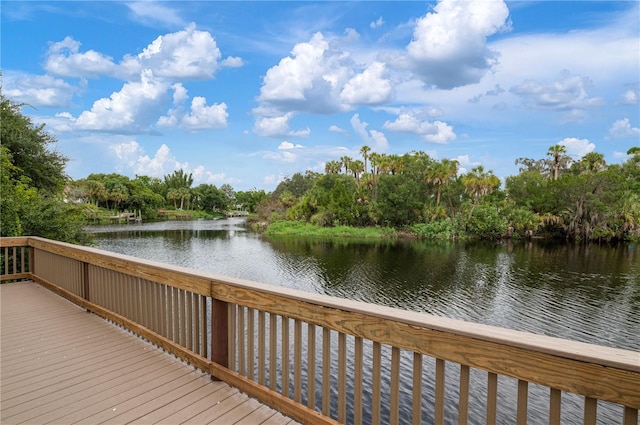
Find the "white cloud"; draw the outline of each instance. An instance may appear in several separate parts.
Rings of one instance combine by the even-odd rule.
[[[289,120],[293,117],[293,113],[289,113],[282,116],[268,117],[262,117],[257,119],[254,124],[254,132],[259,135],[265,137],[304,137],[310,135],[310,129],[295,131],[290,130],[289,125]]]
[[[161,178],[165,175],[179,169],[188,169],[188,163],[181,163],[175,159],[168,146],[163,143],[152,158],[145,154],[141,146],[134,140],[128,142],[112,145],[111,148],[116,155],[119,161],[135,174]]]
[[[410,113],[401,113],[395,121],[385,121],[383,128],[395,131],[415,134],[420,135],[424,141],[432,143],[439,143],[443,144],[455,140],[457,136],[454,132],[452,127],[441,121],[430,122],[426,120],[422,120]]]
[[[340,95],[340,99],[349,104],[366,105],[371,105],[383,103],[389,100],[392,93],[391,81],[386,78],[386,71],[385,64],[380,62],[373,62],[370,66],[361,73],[352,77],[344,87]]]
[[[381,27],[384,23],[384,21],[382,17],[379,17],[376,21],[372,21],[370,24],[370,28],[375,29]]]
[[[468,154],[466,155],[459,155],[454,158],[450,158],[457,161],[459,165],[458,170],[459,175],[466,173],[477,166],[481,165],[481,163],[477,161],[471,161]]]
[[[174,104],[179,104],[188,99],[188,93],[181,83],[177,83],[170,87],[174,90],[173,99]]]
[[[206,170],[204,166],[200,165],[193,169],[192,173],[194,182],[205,182],[210,184],[215,183],[229,182],[235,179],[228,179],[224,172],[214,173],[208,170]]]
[[[375,130],[370,130],[371,142],[371,148],[377,151],[386,151],[388,148],[388,141],[383,133],[379,131]]]
[[[614,122],[609,130],[607,138],[610,139],[616,139],[636,137],[640,137],[640,128],[636,127],[632,127],[630,123],[628,118],[623,118],[625,119],[618,120]]]
[[[622,94],[620,103],[627,105],[637,105],[639,102],[639,94],[640,90],[636,89],[628,89]]]
[[[279,150],[286,150],[303,148],[303,146],[299,144],[295,144],[295,146],[293,143],[286,141],[282,141],[278,147]]]
[[[243,67],[244,63],[243,59],[239,57],[233,57],[229,56],[220,62],[220,65],[224,67],[234,68],[239,67]]]
[[[360,137],[363,140],[364,144],[370,145],[371,148],[380,151],[385,151],[388,147],[388,142],[384,134],[376,130],[366,131],[369,123],[361,121],[357,113],[352,116],[350,121],[354,130]]]
[[[84,111],[77,118],[75,122],[76,128],[84,130],[110,131],[114,132],[133,133],[146,131],[160,113],[163,106],[168,100],[167,90],[169,86],[163,80],[155,78],[150,70],[145,70],[140,77],[140,81],[125,83],[120,91],[112,93],[109,98],[103,98],[95,101],[90,111]]]
[[[309,42],[295,44],[290,56],[281,59],[279,63],[268,70],[264,78],[258,101],[273,105],[283,111],[289,111],[293,110],[320,113],[334,112],[348,109],[348,105],[341,105],[339,101],[339,94],[343,86],[353,73],[351,60],[349,54],[334,46],[319,33],[315,33]]]
[[[218,61],[221,57],[221,53],[217,46],[216,42],[209,32],[197,30],[195,24],[189,24],[184,30],[159,36],[140,53],[136,56],[141,68],[151,68],[156,76],[173,79],[211,79],[219,66]]]
[[[567,153],[571,156],[575,158],[581,158],[586,154],[593,151],[595,148],[595,144],[591,143],[588,139],[566,138],[561,141],[557,144],[565,146]]]
[[[143,175],[160,178],[177,170],[181,169],[188,173],[192,173],[195,182],[220,183],[225,182],[230,183],[237,182],[237,180],[229,177],[223,172],[215,173],[207,169],[200,164],[191,170],[188,163],[178,161],[166,144],[162,144],[155,153],[153,157],[148,156],[142,147],[134,140],[128,141],[111,145],[110,148],[118,159],[119,171],[128,174]]]
[[[144,24],[151,26],[157,26],[157,22],[165,26],[175,27],[173,26],[182,26],[186,23],[180,18],[175,10],[167,7],[165,2],[145,1],[133,2],[125,3],[133,14],[134,19]]]
[[[265,159],[283,163],[294,163],[298,161],[298,155],[292,152],[288,151],[281,152],[268,152],[261,156]]]
[[[18,73],[8,72],[3,74],[2,89],[5,96],[18,103],[25,103],[35,107],[68,107],[74,95],[79,92],[79,88],[73,86],[61,79],[55,78],[49,75],[33,75]]]
[[[227,120],[228,114],[226,110],[228,106],[224,103],[218,104],[214,104],[210,106],[206,106],[206,98],[197,96],[192,99],[191,108],[191,112],[183,117],[182,124],[185,128],[191,131],[197,131],[211,129],[227,128]]]
[[[243,60],[238,57],[228,57],[220,62],[221,54],[214,38],[209,32],[197,30],[196,25],[192,23],[183,30],[158,36],[137,55],[126,54],[119,63],[115,63],[111,57],[92,50],[80,52],[81,43],[70,37],[50,45],[44,66],[49,73],[56,76],[70,77],[96,78],[104,75],[128,80],[136,77],[146,69],[151,69],[155,76],[173,80],[182,79],[202,80],[212,78],[219,67],[238,67],[243,65]]]
[[[264,177],[263,182],[264,184],[269,185],[275,186],[277,184],[285,180],[285,175],[280,174],[282,175],[277,176],[275,175],[268,175]]]
[[[60,42],[51,43],[49,47],[44,65],[45,70],[56,76],[71,77],[96,78],[101,75],[111,75],[116,72],[117,66],[113,61],[111,57],[107,56],[93,50],[80,53],[79,50],[81,43],[75,40],[71,37],[67,36]]]
[[[562,79],[551,82],[543,83],[531,80],[525,81],[521,84],[510,89],[510,91],[520,97],[524,104],[530,108],[547,110],[566,111],[572,114],[580,113],[588,108],[600,105],[602,104],[602,100],[596,97],[590,97],[587,92],[587,88],[590,88],[592,84],[588,78],[575,75],[571,75],[565,71],[563,75]]]
[[[412,70],[425,84],[447,89],[478,82],[498,61],[498,54],[486,46],[486,38],[503,29],[509,13],[508,8],[502,0],[480,1],[442,0],[433,8],[434,12],[430,12],[418,20],[414,29],[413,38],[407,47],[407,51]]]
[[[344,134],[348,134],[348,131],[335,125],[331,125],[329,128],[329,131],[332,132]]]

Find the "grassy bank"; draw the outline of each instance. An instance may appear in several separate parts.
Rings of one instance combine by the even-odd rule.
[[[270,224],[264,232],[267,235],[285,235],[315,237],[328,237],[373,238],[381,239],[382,238],[393,238],[397,237],[397,231],[391,228],[374,227],[360,228],[346,226],[326,227],[321,227],[306,223],[291,221],[278,221]]]

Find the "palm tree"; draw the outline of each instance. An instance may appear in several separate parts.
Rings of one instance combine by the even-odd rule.
[[[426,178],[427,183],[435,184],[436,188],[436,206],[438,206],[440,202],[442,187],[448,184],[451,179],[456,176],[458,167],[458,161],[454,160],[444,159],[441,161],[432,163],[430,167],[427,169]]]
[[[595,152],[589,152],[582,157],[579,164],[583,171],[587,173],[596,173],[604,170],[606,166],[606,162],[603,154]]]
[[[498,177],[494,175],[492,171],[485,172],[483,166],[478,166],[473,169],[462,177],[462,182],[467,193],[475,199],[470,210],[467,220],[471,219],[474,210],[480,199],[493,191],[500,183],[500,181]]]
[[[349,172],[349,165],[352,160],[353,159],[348,156],[344,156],[340,159],[342,163],[346,174]]]
[[[379,171],[378,167],[380,162],[380,159],[381,155],[375,152],[371,152],[373,153],[369,154],[369,158],[371,166],[371,172],[373,175],[377,175]]]
[[[361,174],[365,169],[364,164],[363,162],[359,160],[355,160],[350,163],[349,170],[353,173],[357,183],[359,186],[359,179]]]
[[[342,162],[333,160],[331,161],[326,162],[325,167],[325,173],[328,174],[339,174],[342,168]]]
[[[566,155],[566,148],[562,145],[557,144],[550,147],[547,154],[550,158],[550,167],[553,172],[553,179],[556,180],[559,178],[559,173],[561,168],[566,169],[569,165],[571,161],[570,157]]]
[[[106,190],[105,185],[101,182],[94,180],[86,180],[85,184],[87,196],[88,196],[91,202],[98,206],[99,201],[105,200],[106,196]]]
[[[370,146],[364,145],[360,148],[360,153],[362,156],[364,160],[364,172],[368,171],[367,170],[367,161],[369,157],[369,153],[371,150]]]
[[[388,168],[392,175],[396,175],[394,174],[399,173],[403,170],[404,166],[403,158],[396,154],[392,154],[387,157],[389,161],[389,166]]]

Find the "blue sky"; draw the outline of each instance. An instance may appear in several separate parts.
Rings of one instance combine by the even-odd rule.
[[[437,159],[458,159],[461,174],[480,164],[502,178],[518,173],[514,161],[517,157],[544,158],[549,146],[559,143],[576,159],[590,151],[603,153],[608,164],[622,162],[629,147],[640,145],[640,3],[636,1],[468,1],[444,0],[437,2],[407,1],[284,1],[236,2],[1,1],[1,61],[3,94],[14,101],[29,104],[22,111],[57,137],[57,149],[70,159],[66,172],[76,180],[93,173],[163,176],[181,168],[193,174],[195,183],[229,184],[237,190],[274,189],[283,178],[307,170],[324,172],[324,163],[347,155],[358,159],[361,146],[368,145],[374,152],[392,154],[422,151]]]

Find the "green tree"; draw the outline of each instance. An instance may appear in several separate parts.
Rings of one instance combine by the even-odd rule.
[[[64,170],[68,159],[54,149],[56,138],[44,130],[46,126],[33,124],[30,118],[22,114],[21,108],[26,105],[10,102],[0,91],[0,142],[11,154],[11,162],[16,168],[16,172],[29,179],[29,185],[33,187],[47,195],[59,195],[69,180]]]
[[[214,185],[208,184],[201,184],[193,190],[198,207],[206,211],[223,211],[227,209],[229,202],[226,195]]]
[[[561,174],[561,172],[567,169],[571,163],[571,159],[566,153],[566,148],[562,145],[556,144],[548,149],[547,155],[549,158],[548,165],[549,163],[550,174],[553,178],[553,180],[558,180]]]
[[[602,171],[606,169],[606,162],[603,154],[595,152],[589,152],[583,156],[577,164],[579,169],[583,172],[588,173],[596,173]]]
[[[184,201],[190,199],[191,193],[191,187],[193,184],[193,178],[191,173],[187,174],[184,170],[180,169],[173,172],[172,174],[164,176],[164,182],[167,189],[167,198],[169,198],[169,191],[171,191],[171,198],[174,202],[174,209],[176,206],[176,201],[180,199],[180,209],[184,209]]]
[[[473,202],[469,212],[467,220],[470,221],[474,210],[481,199],[499,187],[501,181],[490,171],[486,172],[483,166],[479,166],[474,168],[468,173],[462,176],[462,182],[466,188],[466,192],[472,197]]]
[[[444,159],[438,162],[432,162],[426,171],[426,182],[432,184],[436,187],[436,206],[439,206],[441,198],[441,194],[442,188],[448,184],[457,175],[458,165],[458,161],[454,160]]]
[[[364,145],[360,148],[360,154],[362,155],[364,162],[364,170],[362,171],[366,172],[367,170],[367,161],[369,157],[369,153],[371,150],[370,146]]]

